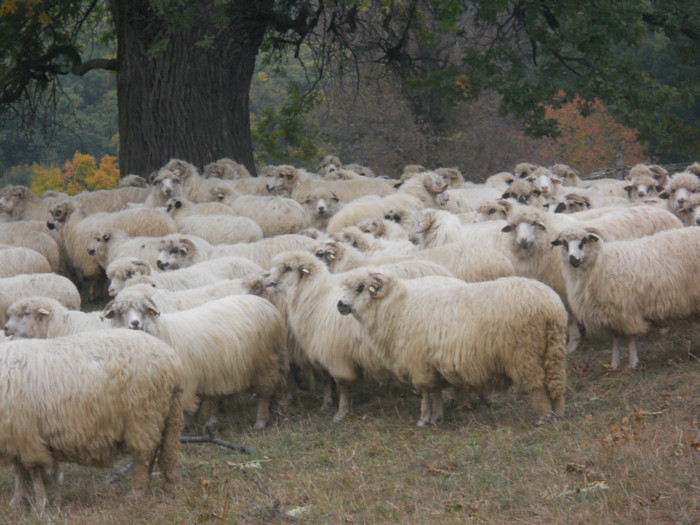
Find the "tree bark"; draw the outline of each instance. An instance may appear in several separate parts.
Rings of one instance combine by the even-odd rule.
[[[119,122],[120,169],[123,175],[134,173],[147,176],[172,158],[180,158],[199,167],[223,157],[228,157],[244,164],[251,173],[255,173],[249,117],[249,92],[256,58],[268,21],[263,17],[256,17],[255,13],[272,1],[236,0],[223,7],[215,7],[213,0],[202,1],[191,23],[184,24],[170,37],[164,51],[153,53],[151,46],[165,35],[167,24],[151,8],[148,2],[136,0],[112,0],[110,4],[115,23],[118,56],[117,87]],[[228,25],[220,28],[211,21],[214,14],[223,16]],[[211,45],[197,45],[207,35],[215,35]]]

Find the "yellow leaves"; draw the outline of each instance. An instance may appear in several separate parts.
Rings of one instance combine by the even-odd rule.
[[[44,168],[36,164],[32,167],[33,171],[31,189],[38,195],[50,190],[63,192],[73,195],[85,190],[112,189],[117,187],[119,182],[119,171],[116,158],[107,154],[102,158],[98,168],[94,156],[77,152],[72,159],[66,161],[62,171],[59,167]]]
[[[15,13],[21,10],[25,10],[27,16],[33,15],[33,10],[34,6],[40,2],[40,0],[26,0],[22,1],[18,0],[3,0],[0,3],[0,16],[10,15]]]

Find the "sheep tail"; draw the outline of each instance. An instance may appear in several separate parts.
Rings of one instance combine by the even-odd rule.
[[[566,357],[567,353],[566,344],[566,323],[563,324],[550,319],[546,324],[546,345],[543,362],[543,366],[545,375],[544,382],[545,389],[551,403],[554,414],[558,416],[562,416],[564,411],[564,397],[566,386],[567,373],[566,370]]]
[[[179,439],[184,425],[183,402],[183,390],[178,386],[173,391],[170,409],[165,421],[162,440],[158,457],[158,463],[159,469],[167,483],[176,483],[180,480],[177,471],[177,466],[179,458],[180,447],[180,443]]]

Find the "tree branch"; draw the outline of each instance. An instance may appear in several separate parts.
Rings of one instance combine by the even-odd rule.
[[[73,66],[70,71],[73,75],[82,76],[88,72],[95,69],[100,69],[112,71],[116,71],[118,66],[118,59],[110,59],[103,58],[99,59],[92,59]]]

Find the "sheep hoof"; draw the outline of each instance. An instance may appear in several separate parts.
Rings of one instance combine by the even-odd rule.
[[[634,370],[640,369],[639,368],[639,361],[634,361],[636,362],[631,362],[628,364],[628,368]]]
[[[255,431],[256,430],[260,430],[264,429],[267,425],[267,421],[257,421],[254,426]]]
[[[430,424],[430,421],[427,419],[420,419],[417,424],[418,427],[421,428],[425,427],[425,426]]]
[[[334,416],[332,421],[335,423],[337,423],[343,420],[347,416],[347,412],[344,412],[342,413],[339,412]]]
[[[556,415],[553,413],[546,413],[548,414],[544,414],[539,417],[535,424],[536,426],[540,426],[551,423],[556,421],[557,419]]]

